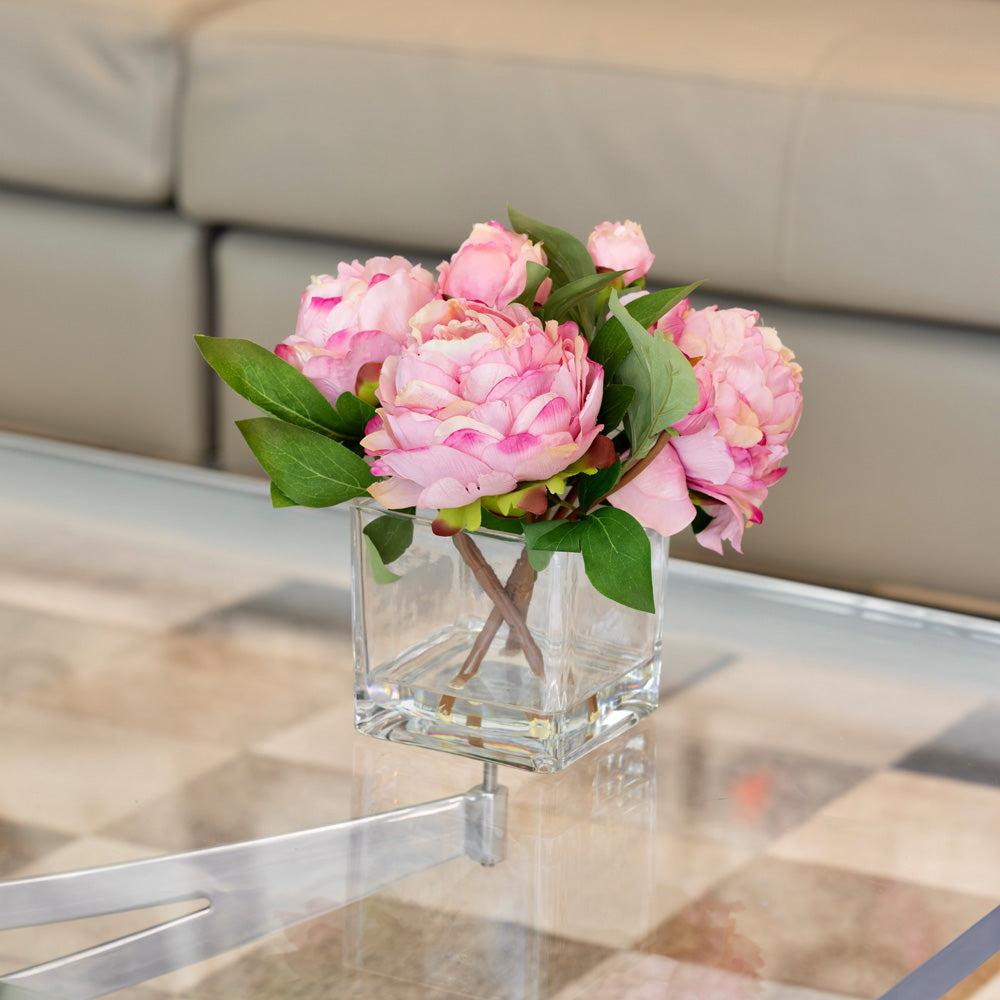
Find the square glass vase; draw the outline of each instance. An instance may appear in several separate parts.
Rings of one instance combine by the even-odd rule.
[[[355,662],[355,724],[360,733],[541,772],[557,771],[631,727],[658,705],[667,540],[650,532],[656,614],[633,610],[602,595],[589,583],[580,553],[553,552],[546,567],[536,573],[529,564],[522,535],[484,529],[447,538],[433,534],[431,517],[386,510],[368,499],[352,503],[352,607]],[[405,550],[386,567],[372,557],[373,544],[365,529],[380,537],[392,536]]]

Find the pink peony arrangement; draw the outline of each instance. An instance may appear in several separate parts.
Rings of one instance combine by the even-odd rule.
[[[702,544],[720,553],[725,539],[739,551],[746,525],[759,522],[767,490],[783,476],[787,443],[801,415],[801,370],[774,330],[758,325],[758,313],[742,309],[690,308],[691,287],[647,292],[644,281],[654,259],[639,224],[600,223],[586,241],[511,211],[511,229],[496,222],[478,224],[452,257],[437,266],[438,277],[399,256],[339,265],[337,276],[316,276],[304,291],[295,332],[270,353],[248,341],[198,338],[204,355],[230,386],[271,414],[238,424],[271,479],[274,504],[332,505],[367,493],[389,510],[433,509],[437,533],[474,532],[483,526],[523,535],[533,565],[551,550],[594,551],[583,539],[597,532],[619,551],[641,558],[648,528],[669,536],[692,524]],[[617,600],[651,611],[643,595],[591,558],[586,570],[597,588]]]

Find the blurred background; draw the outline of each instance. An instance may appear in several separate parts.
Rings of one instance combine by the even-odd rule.
[[[784,478],[728,566],[1000,617],[1000,170],[1000,4],[987,0],[642,0],[614,12],[597,0],[510,0],[501,6],[458,0],[368,0],[363,11],[340,0],[0,0],[0,428],[23,441],[59,441],[252,476],[256,465],[231,423],[248,409],[209,373],[191,339],[195,333],[245,337],[270,347],[293,331],[300,293],[313,273],[335,272],[339,260],[397,251],[432,268],[464,239],[474,222],[505,217],[506,203],[581,235],[603,220],[639,220],[657,257],[650,279],[658,287],[707,278],[700,301],[756,308],[803,364],[805,408]],[[672,553],[718,563],[689,537],[676,538]]]

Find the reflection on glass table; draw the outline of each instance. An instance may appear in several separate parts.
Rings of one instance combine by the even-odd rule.
[[[824,1000],[879,997],[994,912],[1000,900],[1000,628],[989,622],[674,562],[671,569],[662,707],[646,722],[558,775],[533,775],[502,767],[498,778],[508,793],[505,855],[499,864],[485,867],[456,849],[453,858],[339,908],[352,894],[319,857],[308,865],[310,882],[297,897],[247,893],[240,915],[261,928],[285,927],[205,960],[195,938],[185,943],[176,969],[116,994],[134,1000],[307,997],[655,1000],[670,997]],[[136,583],[151,559],[147,548],[134,558],[118,552],[103,579],[78,580],[82,601],[60,613],[1,601],[4,699],[0,708],[0,879],[17,879],[203,849],[314,828],[461,795],[483,781],[477,762],[357,736],[350,730],[350,652],[347,631],[335,627],[344,595],[317,584],[196,565],[176,569],[185,587],[211,573],[217,602],[206,611],[163,584]],[[0,932],[0,977],[182,916],[205,904],[189,900],[140,911]],[[943,964],[963,999],[988,1000],[1000,991],[994,924],[985,923],[975,947]],[[896,999],[941,995],[927,966]],[[136,612],[148,604],[173,609],[166,623]],[[408,840],[400,834],[387,857],[405,859]],[[364,837],[350,851],[363,872]]]

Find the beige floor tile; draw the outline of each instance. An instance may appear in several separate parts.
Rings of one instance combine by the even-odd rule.
[[[283,760],[351,770],[355,748],[373,738],[358,733],[354,728],[353,715],[353,701],[349,698],[339,700],[330,707],[316,713],[299,723],[284,729],[254,746],[256,752]]]
[[[143,637],[143,632],[130,628],[88,623],[0,603],[0,700],[16,698],[65,683],[69,679],[89,674],[105,668],[117,654]]]
[[[165,629],[276,584],[284,571],[260,560],[244,559],[227,552],[223,558],[211,550],[170,536],[97,525],[89,521],[50,517],[5,504],[2,511],[5,529],[0,544],[0,602],[86,621],[155,630]]]
[[[970,992],[966,993],[960,997],[956,995],[955,1000],[1000,1000],[1000,974],[996,974],[991,978],[974,989]],[[948,1000],[952,1000],[949,996]]]
[[[72,833],[87,833],[166,793],[223,762],[231,752],[202,744],[167,739],[23,705],[0,705],[0,815],[13,820]]]
[[[149,638],[123,652],[105,669],[38,692],[30,698],[34,704],[76,716],[108,722],[126,728],[181,739],[242,748],[281,728],[297,721],[340,694],[343,686],[331,672],[315,663],[280,659],[266,653],[254,653],[213,636],[175,635]]]
[[[761,656],[746,657],[664,703],[653,717],[657,730],[693,733],[709,739],[763,744],[863,766],[882,766],[943,729],[981,704],[981,698],[958,691],[903,682],[899,680]]]
[[[771,853],[784,858],[822,864],[1000,899],[1000,789],[910,772],[880,772],[835,801],[775,843]]]
[[[102,831],[105,835],[155,846],[165,851],[186,851],[323,826],[351,818],[351,777],[335,770],[245,754],[132,812]]]
[[[624,952],[611,957],[557,993],[552,1000],[709,1000],[757,1000],[763,996],[763,986],[757,978],[734,974],[705,966],[677,961],[666,956]]]

